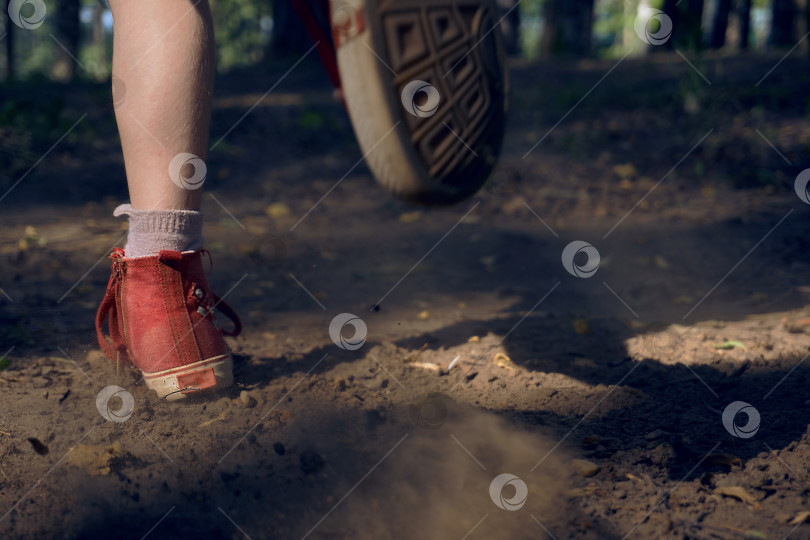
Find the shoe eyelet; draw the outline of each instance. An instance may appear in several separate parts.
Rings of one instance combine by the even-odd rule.
[[[207,310],[201,306],[197,308],[197,313],[202,316],[205,317],[207,316]]]
[[[194,291],[194,295],[199,299],[203,299],[203,298],[205,294],[203,290],[199,288],[198,288]]]

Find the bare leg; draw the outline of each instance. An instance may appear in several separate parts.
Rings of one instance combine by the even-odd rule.
[[[207,0],[109,0],[114,19],[113,76],[120,79],[114,90],[125,95],[114,96],[117,102],[115,113],[121,139],[132,206],[137,210],[156,209],[200,209],[202,189],[183,189],[174,183],[169,174],[169,164],[179,153],[191,153],[205,161],[207,150],[214,72],[213,26]],[[186,165],[185,176],[193,174]]]

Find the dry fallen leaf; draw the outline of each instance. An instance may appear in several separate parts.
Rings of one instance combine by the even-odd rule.
[[[810,511],[800,511],[789,523],[789,525],[796,525],[803,522],[807,520],[808,517],[810,517]]]
[[[715,492],[722,495],[734,498],[749,504],[753,507],[758,509],[762,507],[751,494],[746,491],[742,486],[720,486],[715,489]]]
[[[655,255],[654,259],[653,259],[655,264],[659,269],[666,270],[670,267],[669,263],[663,256],[659,255]]]
[[[218,416],[212,419],[203,422],[198,426],[201,427],[205,427],[215,422],[224,420],[227,412],[227,409],[221,412]]]
[[[577,334],[583,334],[588,333],[589,329],[588,327],[588,323],[586,319],[575,319],[573,322],[574,329]]]
[[[566,491],[566,494],[573,497],[591,495],[599,489],[597,485],[593,484],[590,484],[582,488],[576,488]]]
[[[275,219],[284,217],[290,214],[290,209],[285,203],[281,202],[278,202],[270,204],[265,211],[268,216]]]
[[[624,164],[618,164],[613,167],[613,172],[621,178],[631,178],[637,176],[637,171],[635,167],[632,163],[628,163]]]
[[[440,366],[436,364],[429,362],[412,362],[405,365],[436,371],[440,371]]]
[[[422,217],[422,212],[418,210],[414,210],[416,211],[406,212],[400,215],[398,219],[402,223],[408,223],[417,221]]]
[[[510,358],[506,355],[499,352],[493,357],[493,362],[496,366],[512,370],[514,369],[514,365]]]

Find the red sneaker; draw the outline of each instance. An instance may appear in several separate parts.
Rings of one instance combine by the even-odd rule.
[[[159,397],[169,400],[180,399],[191,393],[229,386],[233,381],[231,356],[222,334],[235,336],[241,332],[241,324],[237,315],[229,306],[210,291],[203,269],[201,251],[185,252],[161,251],[159,255],[126,259],[122,248],[115,248],[110,256],[113,261],[112,272],[105,296],[95,318],[99,346],[112,361],[122,360],[132,363],[142,371],[147,386],[156,391]],[[215,327],[213,311],[214,307],[234,322],[233,331],[225,331]],[[110,341],[103,334],[103,325],[109,315]]]

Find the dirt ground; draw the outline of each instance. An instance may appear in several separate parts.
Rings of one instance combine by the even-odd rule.
[[[510,124],[501,162],[490,183],[472,200],[447,208],[419,208],[394,200],[378,187],[363,164],[347,118],[317,65],[304,62],[265,96],[295,59],[218,79],[212,141],[205,199],[207,248],[213,253],[212,288],[241,314],[245,331],[230,343],[235,354],[235,386],[219,395],[166,404],[145,389],[136,371],[110,363],[98,351],[92,322],[109,274],[108,252],[126,233],[111,211],[127,197],[108,91],[104,85],[58,88],[43,84],[3,88],[0,129],[0,194],[17,185],[0,203],[0,447],[0,537],[5,538],[434,538],[722,538],[810,538],[810,397],[807,390],[810,366],[810,208],[794,192],[794,178],[810,164],[809,62],[790,56],[689,58],[664,54],[646,58],[511,66]],[[588,241],[600,254],[599,270],[589,278],[575,277],[562,264],[563,249],[572,241]],[[134,396],[134,413],[124,422],[106,421],[95,406],[98,393],[116,384]],[[341,349],[329,336],[329,324],[341,312],[363,319],[368,337],[358,350]],[[760,416],[758,431],[732,433],[747,414],[724,426],[723,413],[736,401],[748,403]],[[504,472],[515,476],[505,486],[492,482]]]

